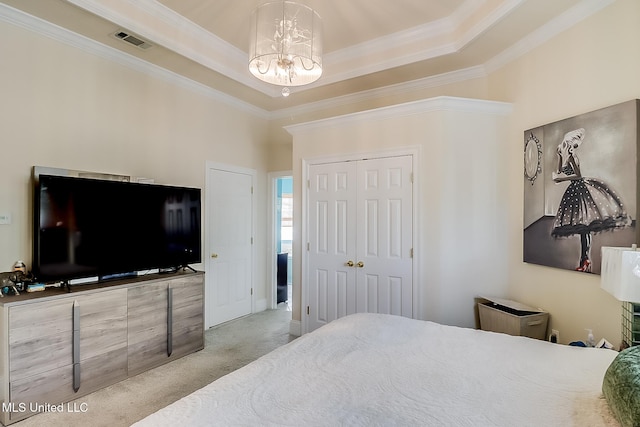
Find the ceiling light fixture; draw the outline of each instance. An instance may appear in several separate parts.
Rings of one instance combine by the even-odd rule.
[[[274,1],[260,5],[253,11],[251,33],[249,57],[249,70],[256,77],[265,82],[284,87],[282,96],[287,96],[289,92],[288,87],[310,84],[320,78],[322,71],[322,24],[321,19],[317,12],[305,5],[290,1]]]

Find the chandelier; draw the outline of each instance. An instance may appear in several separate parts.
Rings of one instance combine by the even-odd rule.
[[[251,33],[249,57],[249,70],[256,77],[265,82],[280,86],[284,86],[283,95],[288,94],[288,87],[305,85],[315,81],[322,75],[322,25],[320,16],[312,9],[304,5],[290,1],[274,1],[260,5],[253,11]]]

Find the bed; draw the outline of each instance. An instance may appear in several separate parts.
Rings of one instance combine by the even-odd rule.
[[[603,376],[619,353],[612,350],[566,346],[528,338],[450,326],[389,315],[355,314],[336,320],[279,348],[242,368],[227,375],[136,423],[135,427],[237,425],[319,426],[334,425],[515,426],[619,426],[603,394]]]

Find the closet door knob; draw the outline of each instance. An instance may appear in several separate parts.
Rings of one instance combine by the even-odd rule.
[[[351,260],[349,260],[346,264],[346,266],[351,267],[355,266],[354,265],[354,262]]]
[[[361,261],[360,261],[357,263],[357,267],[362,268],[364,267],[364,263]]]
[[[217,253],[213,253],[212,255],[211,253],[211,258],[217,258],[218,256],[218,254]]]

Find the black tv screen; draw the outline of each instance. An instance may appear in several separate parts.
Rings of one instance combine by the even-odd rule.
[[[37,280],[45,282],[96,277],[101,278],[153,269],[168,269],[181,267],[201,262],[201,189],[192,188],[46,175],[40,175],[36,182],[34,194],[34,235],[33,274]]]

